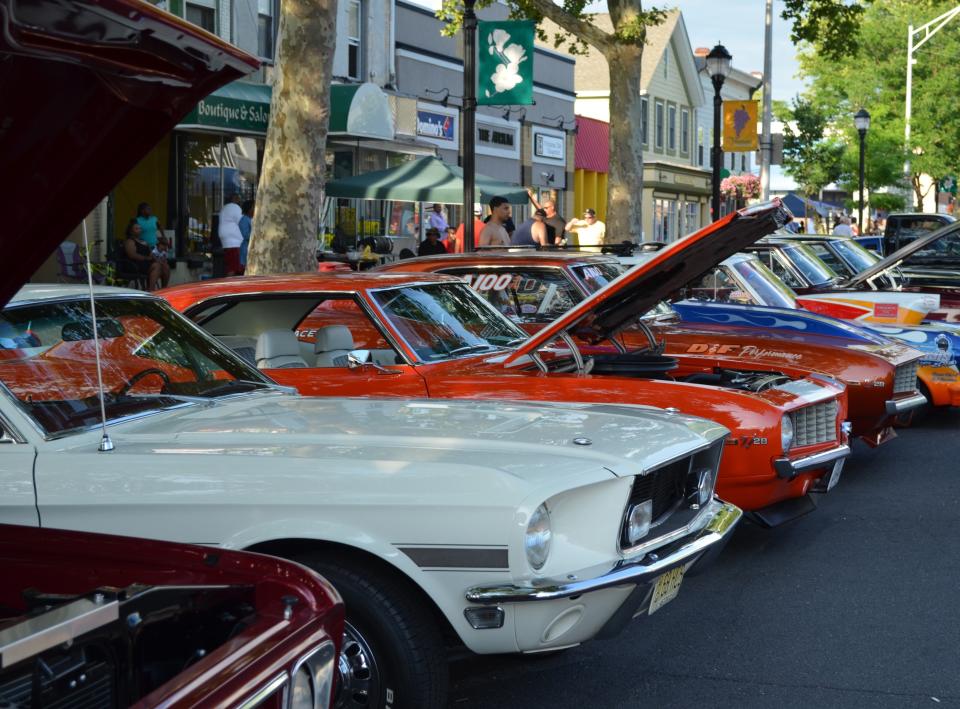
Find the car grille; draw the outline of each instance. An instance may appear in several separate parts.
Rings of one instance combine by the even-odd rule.
[[[806,446],[835,441],[837,437],[837,427],[836,422],[838,407],[836,399],[829,401],[811,405],[797,410],[791,413],[794,429],[794,446]]]
[[[652,500],[652,519],[655,521],[674,506],[677,501],[683,498],[685,494],[687,474],[690,468],[691,461],[690,457],[685,457],[653,471],[645,475],[635,477],[628,504],[628,508],[648,500]]]
[[[917,387],[916,382],[919,365],[919,360],[914,361],[896,366],[893,393],[896,394],[913,392]]]

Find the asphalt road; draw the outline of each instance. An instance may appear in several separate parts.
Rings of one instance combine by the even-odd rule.
[[[701,575],[686,579],[677,599],[653,616],[637,620],[614,640],[594,642],[550,658],[533,659],[504,656],[465,659],[452,665],[451,707],[458,709],[518,707],[764,707],[960,707],[960,411],[956,410],[927,420],[921,426],[900,431],[898,438],[874,450],[858,442],[839,485],[829,494],[817,497],[819,508],[808,516],[771,531],[742,522],[718,563]]]

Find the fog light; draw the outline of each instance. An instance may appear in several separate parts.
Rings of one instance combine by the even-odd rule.
[[[628,543],[634,545],[648,534],[652,521],[652,501],[648,500],[630,508],[627,518],[626,529],[626,535]]]
[[[475,629],[492,629],[501,628],[504,623],[504,612],[502,608],[498,607],[469,607],[464,610],[464,614],[471,626]]]

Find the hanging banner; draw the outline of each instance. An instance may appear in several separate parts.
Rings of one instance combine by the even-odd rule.
[[[723,152],[746,152],[758,150],[757,120],[758,112],[758,101],[723,101]]]
[[[478,23],[477,101],[478,105],[533,105],[534,21],[483,21]]]

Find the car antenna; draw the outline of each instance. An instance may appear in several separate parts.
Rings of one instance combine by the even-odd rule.
[[[86,219],[82,220],[82,229],[88,285],[92,322],[98,386],[98,392],[101,414],[102,437],[97,451],[106,452],[114,450],[114,445],[108,434],[106,426],[105,402],[98,331],[91,264]]]

